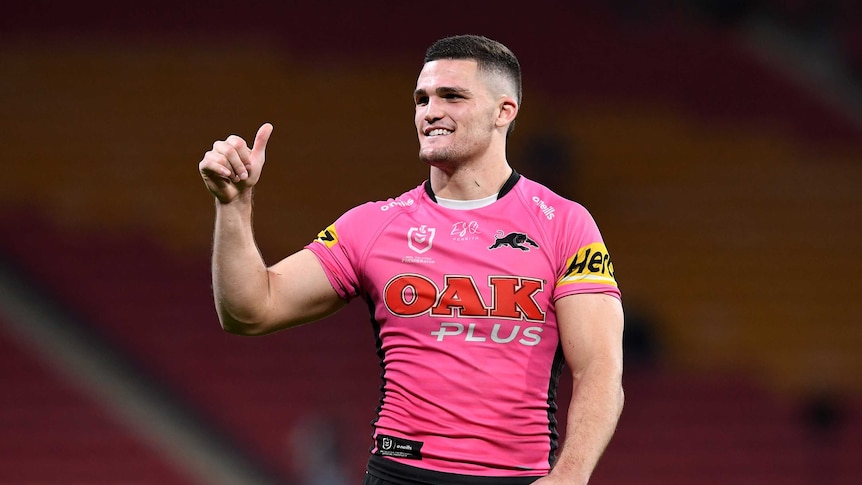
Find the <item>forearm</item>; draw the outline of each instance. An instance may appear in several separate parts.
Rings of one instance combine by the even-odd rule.
[[[254,333],[255,326],[265,318],[269,289],[268,272],[254,239],[252,225],[252,204],[250,194],[244,195],[229,204],[216,203],[216,210],[212,262],[213,289],[216,308],[222,327],[227,331],[244,334]]]
[[[583,370],[580,376],[575,376],[572,396],[567,416],[566,438],[559,456],[549,478],[561,479],[559,483],[586,484],[604,450],[608,444],[614,432],[623,407],[624,396],[621,384],[621,372],[616,365],[602,365],[596,363]]]

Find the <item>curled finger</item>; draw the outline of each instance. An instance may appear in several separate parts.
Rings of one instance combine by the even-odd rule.
[[[232,179],[236,182],[246,179],[248,176],[248,170],[239,150],[233,144],[226,141],[221,140],[215,142],[213,145],[213,151],[223,156],[227,163],[226,162],[227,167],[231,169],[232,173]]]
[[[199,164],[199,171],[202,176],[211,178],[215,177],[219,177],[227,179],[231,179],[233,175],[233,172],[230,164],[225,156],[215,151],[207,151]]]

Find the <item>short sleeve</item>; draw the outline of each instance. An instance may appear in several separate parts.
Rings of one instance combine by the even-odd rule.
[[[581,206],[575,203],[573,209],[567,218],[565,228],[561,235],[563,252],[560,257],[564,262],[562,274],[556,282],[554,299],[558,299],[564,296],[581,293],[606,293],[621,299],[621,294],[614,273],[614,266],[608,250],[593,217]]]
[[[351,251],[347,241],[342,239],[340,234],[342,226],[346,225],[346,222],[349,212],[321,231],[315,239],[305,247],[312,251],[318,258],[331,285],[342,299],[348,300],[358,295],[360,290],[359,279],[356,268],[356,258],[351,255],[356,253]]]

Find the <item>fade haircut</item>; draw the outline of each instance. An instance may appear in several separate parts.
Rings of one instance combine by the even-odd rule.
[[[425,55],[424,63],[443,59],[460,60],[476,60],[479,72],[489,73],[501,76],[509,81],[515,89],[514,97],[520,106],[522,95],[521,72],[519,61],[511,50],[501,43],[483,36],[475,35],[460,35],[443,38],[437,41],[428,48]],[[514,119],[510,125],[507,133],[511,133],[514,127]]]

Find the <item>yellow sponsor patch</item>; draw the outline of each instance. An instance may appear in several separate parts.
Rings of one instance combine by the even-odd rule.
[[[315,240],[315,241],[324,244],[328,248],[332,248],[338,241],[337,234],[335,228],[335,224],[333,223],[325,229],[320,232]]]
[[[605,245],[600,242],[587,245],[579,249],[577,253],[567,260],[567,269],[557,286],[568,284],[601,284],[617,286],[614,276],[613,265]]]

